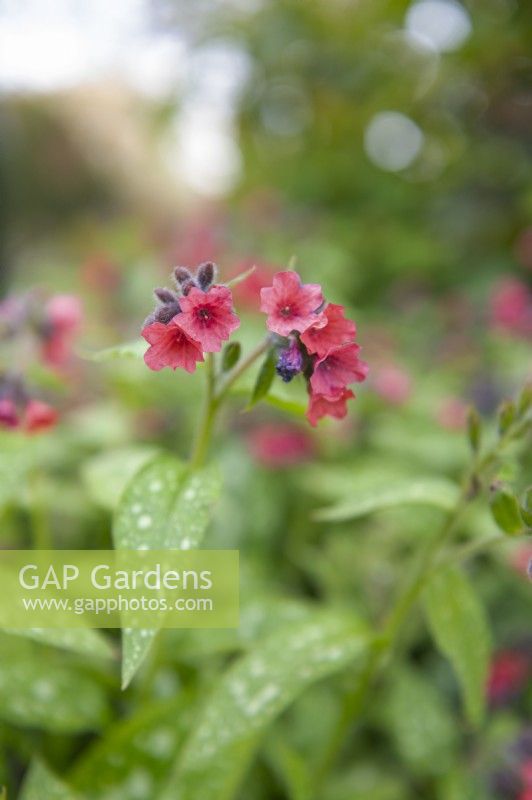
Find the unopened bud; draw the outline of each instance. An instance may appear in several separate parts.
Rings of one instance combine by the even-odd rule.
[[[280,351],[278,360],[276,366],[276,372],[281,377],[284,382],[289,382],[298,374],[303,370],[303,357],[300,348],[295,340],[287,347]]]
[[[523,533],[523,522],[521,516],[519,504],[516,498],[508,488],[495,485],[492,489],[492,496],[490,500],[490,504],[493,517],[500,529],[508,535],[513,536]]]
[[[166,288],[157,288],[153,291],[155,296],[162,304],[169,304],[173,303],[177,301],[177,297],[175,293],[170,290]]]
[[[468,411],[467,422],[468,438],[473,452],[478,452],[481,440],[481,420],[478,412],[474,406],[471,406]]]
[[[197,282],[200,288],[205,292],[210,287],[215,279],[217,272],[217,266],[212,262],[205,262],[200,265],[197,270],[196,277]]]
[[[185,282],[192,279],[192,273],[185,267],[176,267],[173,272],[173,276],[176,282],[179,286]]]
[[[504,401],[500,406],[498,412],[498,425],[499,433],[502,435],[506,433],[512,424],[516,416],[516,409],[514,405],[511,401]]]

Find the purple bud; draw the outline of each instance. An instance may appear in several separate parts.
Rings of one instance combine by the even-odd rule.
[[[157,288],[153,291],[155,296],[162,304],[171,304],[177,302],[177,297],[175,293],[165,288]]]
[[[196,282],[192,279],[189,280],[181,284],[181,291],[184,296],[188,295],[191,289],[197,286]]]
[[[295,339],[289,346],[280,351],[276,367],[277,374],[281,377],[284,382],[289,382],[298,374],[303,370],[303,356]]]
[[[173,272],[173,276],[178,286],[192,279],[192,273],[185,267],[176,267]]]
[[[168,324],[175,316],[181,312],[181,309],[176,300],[172,304],[168,304],[160,306],[154,311],[155,320],[164,324]]]
[[[196,275],[196,279],[199,286],[205,292],[212,285],[217,273],[217,266],[212,262],[205,262],[198,267]]]

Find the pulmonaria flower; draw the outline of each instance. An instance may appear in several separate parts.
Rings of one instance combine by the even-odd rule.
[[[261,310],[268,315],[267,326],[269,330],[282,336],[287,336],[293,332],[303,333],[315,324],[324,318],[320,310],[324,301],[321,287],[316,284],[302,284],[300,277],[295,271],[285,271],[276,273],[273,278],[273,286],[261,289]]]
[[[72,354],[72,345],[74,337],[82,323],[83,315],[80,299],[72,295],[56,295],[49,300],[45,307],[45,317],[43,325],[43,334],[42,355],[45,362],[54,367],[62,367],[70,358]]]
[[[527,286],[518,279],[506,278],[495,285],[490,301],[492,326],[517,336],[527,337],[532,335],[532,295]]]
[[[345,318],[343,305],[329,304],[324,310],[320,320],[301,335],[301,340],[310,354],[315,354],[319,357],[323,357],[332,349],[341,345],[354,342],[356,334],[356,326],[354,322]]]
[[[265,424],[252,431],[247,437],[248,447],[253,457],[262,465],[269,468],[274,468],[290,466],[301,463],[311,458],[314,453],[314,448],[312,440],[303,430],[293,425],[283,424]]]
[[[203,291],[199,288],[194,287],[180,300],[181,310],[177,320],[179,327],[192,339],[200,343],[203,352],[219,352],[222,345],[239,326],[240,322],[233,309],[231,289],[221,285],[212,287],[207,291]]]
[[[19,415],[15,403],[9,398],[2,398],[0,401],[0,427],[3,428],[13,429],[18,427],[20,423]]]
[[[288,346],[280,351],[276,367],[277,374],[281,377],[284,382],[289,382],[298,374],[302,371],[304,362],[303,356],[295,338]]]
[[[306,417],[312,426],[316,426],[319,420],[325,416],[329,416],[338,419],[343,419],[347,414],[347,400],[351,399],[355,397],[354,393],[349,389],[343,388],[338,396],[332,399],[322,394],[310,393],[309,404],[306,413]]]
[[[42,432],[55,426],[59,416],[57,410],[46,403],[38,400],[32,399],[28,403],[24,411],[23,426],[26,431],[33,434]]]
[[[531,663],[527,654],[518,650],[504,650],[496,655],[491,665],[486,688],[488,700],[491,706],[498,706],[506,704],[517,696],[522,690],[531,673]]]
[[[347,385],[353,382],[361,382],[366,379],[368,372],[367,364],[358,358],[360,347],[356,343],[333,348],[325,355],[316,361],[310,381],[311,390],[313,394],[322,395],[333,400],[339,398]]]
[[[356,325],[352,320],[346,319],[344,306],[336,304],[326,304],[320,285],[304,285],[296,271],[278,272],[273,278],[273,286],[261,290],[261,310],[268,314],[267,326],[269,330],[287,339],[286,346],[275,345],[279,350],[276,372],[286,383],[299,373],[303,373],[309,395],[309,404],[306,415],[313,427],[325,415],[341,420],[347,413],[347,401],[355,396],[347,386],[352,383],[365,381],[368,373],[368,365],[359,358],[360,346],[354,342],[356,334]]]
[[[380,397],[391,405],[400,406],[407,402],[411,396],[412,386],[412,382],[408,373],[400,367],[391,364],[380,368],[375,372],[372,373],[373,379],[373,386],[376,392]]]
[[[150,345],[144,356],[145,363],[151,370],[158,371],[166,367],[174,369],[181,367],[191,374],[195,371],[197,362],[202,362],[204,359],[201,345],[187,334],[178,323],[178,318],[174,317],[168,324],[157,322],[152,323],[142,330],[142,336]]]

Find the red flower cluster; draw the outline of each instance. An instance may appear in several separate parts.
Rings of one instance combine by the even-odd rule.
[[[73,341],[81,325],[83,318],[83,312],[81,302],[75,295],[56,295],[49,300],[45,307],[45,316],[42,326],[42,356],[44,361],[51,366],[58,368],[62,367],[69,361],[72,354],[72,347]]]
[[[219,352],[222,345],[241,324],[233,309],[232,294],[228,287],[221,285],[213,285],[216,273],[215,265],[208,262],[199,266],[194,276],[187,268],[178,267],[174,272],[176,290],[156,289],[155,294],[160,304],[144,323],[142,335],[150,345],[144,357],[148,368],[158,371],[167,366],[175,370],[178,366],[190,373],[195,371],[197,362],[204,361],[204,353]]]
[[[343,305],[326,304],[320,286],[315,284],[302,284],[300,277],[295,271],[278,272],[273,279],[273,286],[261,290],[261,310],[268,314],[267,325],[270,331],[284,337],[289,337],[289,345],[281,350],[276,372],[287,382],[300,372],[305,375],[310,398],[306,416],[314,427],[324,415],[340,419],[347,415],[347,400],[355,396],[347,386],[352,383],[365,381],[368,371],[367,364],[359,358],[360,346],[354,342],[356,331],[355,323],[345,318]]]
[[[286,467],[301,463],[309,459],[314,453],[313,441],[309,434],[294,425],[269,423],[260,426],[249,433],[247,440],[249,449],[252,455],[259,463],[268,468],[274,468]]]
[[[20,429],[28,433],[39,433],[55,426],[58,419],[58,413],[54,408],[43,402],[35,399],[31,399],[21,406],[9,397],[5,397],[0,400],[0,428],[9,429]]]
[[[516,697],[524,688],[527,682],[532,676],[532,659],[526,649],[508,649],[497,653],[491,665],[487,685],[487,697],[491,706],[499,706],[504,705]]]

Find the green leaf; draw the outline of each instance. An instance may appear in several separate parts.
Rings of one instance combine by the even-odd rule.
[[[33,643],[14,637],[3,636],[1,641],[2,659],[0,663],[0,718],[14,725],[39,728],[58,733],[74,733],[99,729],[106,722],[108,714],[106,699],[101,686],[75,664],[68,664],[56,654],[45,652]]]
[[[343,521],[357,518],[379,510],[405,505],[428,505],[440,508],[444,510],[450,510],[455,506],[459,496],[459,488],[451,482],[443,479],[429,478],[420,478],[394,481],[390,480],[383,484],[366,487],[358,491],[355,486],[348,498],[330,507],[318,510],[314,515],[316,519],[324,521]]]
[[[485,710],[485,685],[488,671],[490,655],[490,633],[485,611],[464,573],[457,568],[449,567],[440,570],[433,575],[424,592],[423,598],[425,611],[429,626],[437,646],[450,661],[460,684],[468,717],[475,726],[481,723]]]
[[[532,528],[532,486],[525,491],[523,501],[520,508],[520,512],[524,523],[528,528]]]
[[[365,652],[368,640],[367,629],[358,621],[336,614],[315,614],[313,620],[284,627],[267,638],[232,666],[218,684],[205,706],[190,736],[174,772],[160,800],[198,800],[230,800],[234,798],[242,778],[265,730],[306,688],[322,678],[340,671]]]
[[[273,770],[285,787],[289,800],[312,800],[314,793],[314,789],[312,777],[307,760],[280,738],[279,732],[276,731],[267,743],[265,750],[265,755]]]
[[[76,790],[83,793],[85,800],[101,800],[112,786],[121,800],[137,800],[138,796],[155,798],[172,763],[176,757],[190,723],[194,708],[189,695],[182,692],[174,697],[142,705],[137,713],[117,722],[86,750],[76,762],[70,781]]]
[[[511,536],[518,535],[524,533],[523,526],[523,521],[519,504],[517,499],[511,491],[502,485],[501,487],[494,489],[490,498],[490,504],[492,515],[499,528],[505,533]]]
[[[119,359],[142,359],[148,346],[144,339],[136,339],[136,340],[107,348],[93,353],[87,352],[79,353],[83,359],[99,363],[111,361]]]
[[[426,775],[438,775],[445,774],[453,763],[453,753],[455,742],[455,728],[452,718],[436,688],[421,675],[412,670],[403,669],[392,673],[390,687],[386,698],[384,716],[398,752],[416,773]]]
[[[55,647],[89,657],[106,658],[111,658],[115,655],[110,641],[103,634],[96,630],[80,628],[29,628],[27,629],[4,629],[5,633],[29,639]]]
[[[159,456],[138,471],[125,490],[115,516],[113,531],[115,549],[196,549],[200,544],[211,516],[212,506],[219,496],[221,485],[218,469],[212,465],[192,473],[187,466],[173,457],[165,454]],[[127,686],[146,657],[156,634],[156,630],[138,630],[123,629],[122,681],[123,689]]]
[[[516,406],[510,401],[504,401],[498,409],[498,428],[501,435],[505,434],[516,418]]]
[[[475,407],[471,406],[468,411],[467,426],[469,441],[473,452],[475,453],[479,451],[481,440],[481,421],[480,416]]]
[[[223,349],[222,360],[222,370],[225,372],[233,368],[239,360],[241,355],[241,344],[235,341],[230,343]]]
[[[81,475],[83,482],[91,499],[97,504],[109,510],[113,510],[117,507],[121,497],[127,485],[132,478],[148,461],[152,460],[157,451],[155,447],[143,446],[118,448],[95,456],[83,464]]]
[[[272,347],[268,352],[260,368],[247,408],[249,410],[254,407],[257,403],[267,395],[273,382],[275,376],[276,352]]]
[[[79,796],[65,784],[56,777],[45,765],[38,761],[34,761],[31,766],[25,778],[21,792],[19,796],[19,800],[79,800]]]

